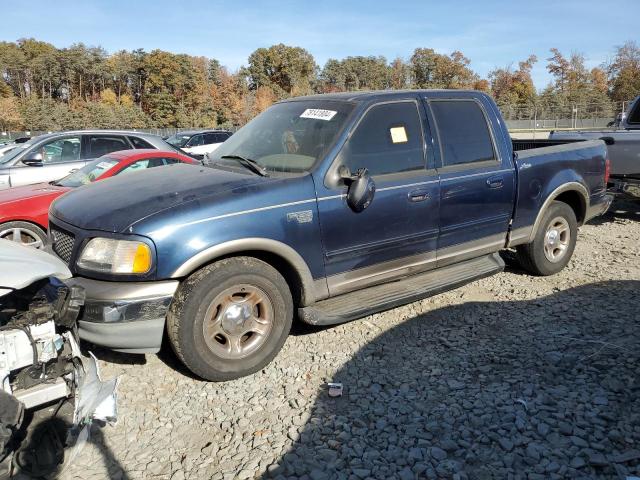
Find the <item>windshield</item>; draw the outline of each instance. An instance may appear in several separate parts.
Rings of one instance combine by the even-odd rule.
[[[88,184],[96,180],[106,172],[116,165],[119,162],[115,159],[105,156],[90,163],[58,181],[54,184],[65,187],[77,187]]]
[[[193,135],[187,134],[176,133],[165,140],[166,142],[175,147],[181,148],[184,147],[191,137]]]
[[[348,116],[354,107],[352,103],[323,100],[314,101],[295,101],[275,104],[250,122],[208,155],[209,164],[218,163],[231,164],[235,161],[222,159],[226,156],[240,156],[254,160],[267,170],[272,171],[303,173],[310,170],[317,160],[321,158],[334,141],[342,129]]]

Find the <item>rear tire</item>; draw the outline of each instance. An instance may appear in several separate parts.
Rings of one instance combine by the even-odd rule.
[[[283,345],[290,330],[293,317],[293,303],[289,287],[283,277],[269,264],[251,257],[233,257],[213,263],[194,273],[181,284],[175,295],[167,316],[168,335],[174,350],[179,358],[194,374],[211,381],[223,381],[235,379],[256,372],[271,362]]]
[[[41,249],[45,247],[47,240],[47,236],[44,230],[37,225],[29,222],[21,221],[12,221],[0,224],[0,238],[16,242],[25,246]]]
[[[520,264],[524,269],[535,275],[546,276],[558,273],[569,263],[575,248],[577,237],[577,222],[575,213],[570,206],[562,202],[554,201],[545,212],[533,242],[517,247],[517,257]]]

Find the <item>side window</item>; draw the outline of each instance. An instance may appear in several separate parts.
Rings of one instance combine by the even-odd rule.
[[[372,176],[411,171],[425,169],[422,128],[417,106],[414,102],[399,102],[375,106],[368,111],[341,152],[339,162],[354,172],[361,168],[367,168]]]
[[[205,134],[204,135],[204,144],[210,144],[219,143],[220,141],[218,138],[217,134],[213,133],[207,133]]]
[[[628,122],[630,124],[640,124],[640,99],[638,99],[635,104],[633,109],[630,113],[629,115]]]
[[[217,143],[221,143],[227,140],[230,136],[228,133],[224,133],[217,133],[216,135],[217,139]]]
[[[154,149],[155,147],[146,141],[138,137],[128,137],[135,149]]]
[[[49,164],[81,160],[80,159],[80,153],[81,139],[78,135],[77,137],[68,137],[51,141],[46,143],[38,148],[38,152],[42,154],[43,161],[45,164]]]
[[[146,169],[157,167],[165,165],[165,159],[161,157],[151,157],[153,158],[142,159],[137,161],[126,167],[126,168],[119,172],[119,174],[123,174]]]
[[[471,100],[459,101],[444,101],[439,100],[429,102],[436,122],[443,155],[443,166],[450,166],[494,160],[496,158],[490,133],[486,118],[481,108],[476,102]]]
[[[165,157],[164,158],[164,163],[165,165],[169,165],[177,163],[182,163],[181,161],[175,158]]]
[[[103,155],[116,151],[123,150],[127,150],[131,148],[130,146],[124,137],[114,136],[91,136],[89,143],[90,158],[97,158]]]
[[[123,174],[131,173],[132,172],[142,170],[149,168],[149,159],[142,159],[144,160],[139,160],[131,164],[119,172],[118,175]]]
[[[188,147],[200,146],[204,144],[204,136],[202,135],[196,135],[191,138],[187,144],[187,148]]]

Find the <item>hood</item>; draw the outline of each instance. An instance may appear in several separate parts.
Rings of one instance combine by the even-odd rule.
[[[33,198],[51,196],[58,196],[69,190],[69,188],[52,185],[48,183],[40,183],[38,184],[16,187],[4,190],[0,190],[0,204],[11,203]]]
[[[125,231],[131,225],[159,212],[190,202],[221,195],[236,188],[245,188],[258,182],[268,182],[274,179],[256,176],[250,173],[231,172],[207,167],[184,164],[166,166],[109,178],[78,188],[59,198],[51,206],[50,213],[66,223],[87,230],[97,230],[116,233]]]
[[[26,287],[36,281],[46,277],[54,276],[60,279],[66,279],[71,277],[71,273],[66,265],[60,260],[52,255],[40,250],[33,248],[24,246],[8,240],[0,239],[0,290],[19,289]]]

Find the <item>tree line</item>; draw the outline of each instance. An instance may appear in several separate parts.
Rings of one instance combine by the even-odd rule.
[[[0,130],[53,130],[87,128],[224,127],[241,125],[279,99],[305,94],[363,90],[428,88],[476,89],[491,93],[507,118],[529,118],[534,110],[539,118],[579,106],[582,112],[603,116],[614,116],[616,102],[627,101],[640,94],[640,48],[633,40],[615,48],[612,60],[589,70],[581,53],[567,55],[553,47],[545,61],[553,80],[539,93],[534,86],[530,72],[539,59],[534,54],[516,64],[493,69],[486,78],[482,78],[470,68],[470,60],[461,52],[439,53],[429,48],[416,48],[409,58],[396,58],[390,62],[384,56],[351,56],[341,59],[329,59],[321,69],[313,56],[303,48],[280,44],[255,50],[249,57],[246,66],[232,72],[214,59],[164,51],[124,50],[109,54],[102,47],[92,47],[79,43],[66,48],[57,48],[49,43],[30,38],[11,42],[0,42]]]

